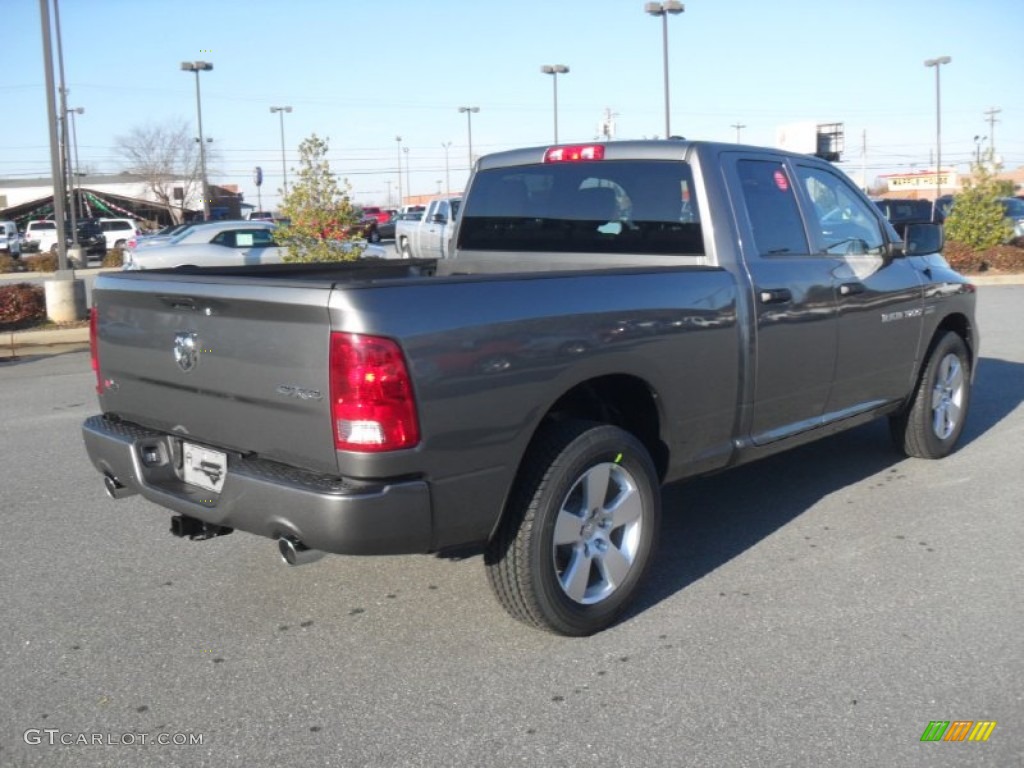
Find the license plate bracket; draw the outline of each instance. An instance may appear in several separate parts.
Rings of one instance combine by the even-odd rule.
[[[227,472],[227,453],[184,441],[182,447],[183,465],[183,473],[185,482],[216,493],[220,493],[223,487]]]

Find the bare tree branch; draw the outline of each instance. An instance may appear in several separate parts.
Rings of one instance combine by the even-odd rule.
[[[151,124],[133,127],[127,135],[115,138],[115,150],[123,162],[125,171],[141,177],[156,200],[166,206],[177,224],[184,219],[185,204],[197,193],[201,193],[201,175],[199,147],[187,122],[168,124]],[[182,200],[175,200],[174,187],[182,187]],[[210,151],[207,155],[209,165]]]

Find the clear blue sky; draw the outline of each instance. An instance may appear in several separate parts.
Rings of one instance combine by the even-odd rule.
[[[661,21],[643,13],[644,0],[527,0],[506,4],[461,0],[373,2],[347,0],[60,0],[68,105],[87,109],[77,122],[80,162],[98,173],[121,170],[114,139],[137,125],[195,120],[195,77],[179,70],[182,60],[211,60],[216,69],[201,75],[204,131],[220,153],[210,181],[240,184],[249,202],[257,202],[252,167],[264,167],[264,207],[274,206],[281,179],[279,124],[269,105],[292,105],[284,123],[290,168],[295,165],[298,141],[314,132],[330,138],[332,170],[349,179],[360,203],[385,202],[388,180],[396,194],[397,134],[407,146],[413,193],[435,193],[446,172],[443,143],[449,141],[452,188],[462,189],[467,169],[467,125],[458,105],[479,106],[472,123],[474,154],[552,141],[552,78],[540,73],[541,64],[567,64],[572,72],[558,77],[561,141],[591,140],[606,107],[616,113],[616,138],[642,138],[664,133]],[[774,145],[777,126],[798,121],[845,122],[847,149],[842,166],[855,173],[862,165],[861,138],[866,131],[868,176],[928,165],[935,142],[935,74],[922,61],[947,54],[953,62],[941,68],[944,164],[966,165],[975,150],[974,136],[990,133],[983,111],[999,107],[995,149],[1010,169],[1024,164],[1024,0],[689,0],[684,13],[669,19],[672,132],[688,137],[732,141],[741,122],[743,143]],[[3,5],[4,120],[0,121],[0,177],[23,178],[50,175],[39,0],[6,0]]]

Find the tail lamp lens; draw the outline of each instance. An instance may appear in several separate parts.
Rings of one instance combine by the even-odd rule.
[[[330,377],[332,422],[336,449],[363,452],[381,452],[414,447],[419,441],[419,427],[411,380],[400,348],[394,340],[360,334],[332,333],[330,343]]]
[[[91,365],[96,377],[96,392],[102,395],[104,390],[102,383],[98,354],[98,310],[95,306],[90,309],[89,325],[90,355]]]

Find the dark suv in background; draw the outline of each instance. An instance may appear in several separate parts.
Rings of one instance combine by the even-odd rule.
[[[911,224],[942,223],[944,218],[929,199],[883,199],[874,201],[876,205],[902,237],[907,226]]]
[[[105,234],[98,221],[94,219],[86,219],[77,222],[78,243],[86,257],[96,256],[101,259],[107,254],[107,243]],[[72,245],[71,226],[68,221],[65,225],[65,235],[68,248]],[[50,249],[56,254],[56,244]]]

